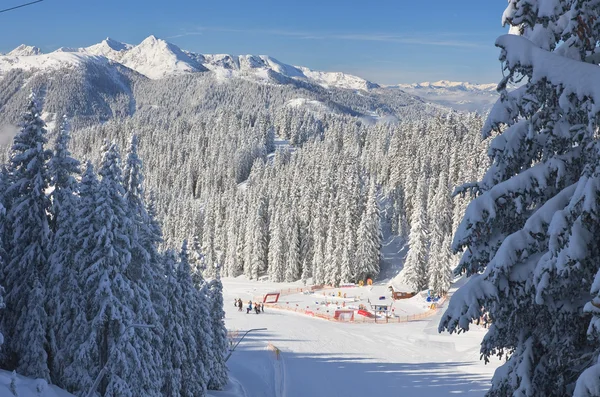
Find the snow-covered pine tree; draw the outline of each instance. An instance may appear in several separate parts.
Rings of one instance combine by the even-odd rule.
[[[183,359],[181,378],[181,395],[187,397],[204,396],[212,373],[214,358],[212,350],[212,325],[208,307],[208,300],[205,282],[199,291],[194,286],[192,281],[187,248],[187,240],[184,240],[180,251],[177,272],[177,281],[182,294],[179,303],[183,316],[180,325],[183,329],[183,339],[188,351]]]
[[[359,225],[357,235],[356,270],[356,280],[363,280],[367,278],[374,279],[379,273],[380,269],[382,236],[380,215],[377,200],[377,191],[374,182],[369,189],[367,200]]]
[[[289,222],[289,227],[287,227],[287,236],[288,246],[286,258],[285,275],[285,281],[290,282],[298,280],[301,274],[301,265],[300,261],[301,249],[299,224],[295,215]]]
[[[258,202],[255,214],[253,214],[253,230],[251,230],[253,236],[252,241],[251,259],[250,263],[251,269],[251,278],[258,280],[260,274],[267,270],[268,258],[268,217],[268,205],[267,200],[261,193],[258,198]]]
[[[153,324],[154,328],[137,331],[137,335],[144,338],[153,347],[140,353],[145,356],[139,358],[148,361],[157,379],[153,379],[153,390],[160,389],[162,381],[159,374],[161,358],[160,354],[163,329],[161,325],[159,312],[165,309],[166,303],[164,295],[164,271],[158,251],[158,245],[162,240],[162,234],[156,220],[148,212],[145,200],[143,163],[138,154],[139,139],[136,135],[132,135],[123,173],[123,184],[124,196],[128,209],[128,216],[131,221],[129,227],[131,259],[127,269],[127,275],[131,280],[136,296],[136,321],[143,324]]]
[[[111,376],[105,377],[98,390],[102,396],[130,395],[139,394],[159,396],[162,385],[161,361],[153,344],[154,336],[151,330],[128,328],[131,324],[148,324],[149,316],[145,309],[151,306],[147,295],[140,293],[140,286],[129,277],[127,269],[131,261],[132,215],[124,196],[119,152],[116,144],[110,144],[104,153],[99,173],[102,177],[100,183],[95,182],[89,165],[84,176],[90,189],[81,187],[80,192],[82,205],[77,230],[83,243],[74,258],[81,265],[80,280],[88,322],[80,327],[75,344],[73,371],[85,371],[77,381],[79,390],[88,389],[94,376],[106,365]]]
[[[5,260],[6,258],[6,252],[4,248],[4,239],[6,216],[6,209],[0,201],[0,269],[1,274],[3,274],[6,264]],[[5,290],[1,285],[0,287],[0,310],[5,309],[4,294]],[[6,175],[2,172],[0,175],[0,186],[4,185],[3,184],[3,180]],[[0,329],[0,348],[4,341],[4,336]],[[1,200],[2,195],[0,192],[0,200]]]
[[[332,197],[330,201],[329,212],[329,223],[327,231],[327,239],[325,243],[324,250],[325,256],[323,266],[323,280],[328,285],[338,286],[340,281],[340,269],[339,267],[340,259],[337,255],[336,248],[343,243],[340,235],[340,231],[338,219],[338,215],[336,211],[335,199]]]
[[[429,288],[434,295],[443,296],[449,289],[452,279],[452,269],[453,263],[450,248],[452,202],[450,189],[448,186],[448,169],[447,165],[443,166],[439,175],[439,183],[432,202],[433,208],[428,211],[431,215],[431,244],[429,253],[428,264]]]
[[[80,290],[79,308],[75,306],[70,320],[72,324],[64,342],[64,349],[61,349],[60,355],[65,361],[60,365],[65,368],[60,372],[61,386],[76,394],[85,392],[89,388],[100,368],[91,369],[87,367],[88,361],[79,355],[82,350],[82,344],[91,328],[86,311],[88,307],[84,301],[85,295],[81,289],[83,282],[80,275],[86,268],[84,262],[89,256],[94,248],[95,228],[94,219],[99,188],[99,183],[92,163],[88,160],[78,187],[79,195],[78,206],[76,210],[76,221],[74,228],[76,237],[74,261],[76,281],[75,288]],[[88,349],[93,347],[88,345]]]
[[[500,48],[505,74],[499,85],[500,99],[493,109],[483,129],[484,138],[494,134],[489,153],[494,161],[480,183],[464,186],[479,195],[469,206],[454,238],[453,250],[465,249],[457,271],[470,274],[470,281],[455,293],[440,324],[440,330],[464,331],[486,311],[493,323],[481,344],[481,355],[487,360],[494,356],[506,356],[507,360],[495,373],[488,396],[526,395],[531,396],[596,396],[600,394],[600,369],[598,343],[600,335],[600,251],[596,237],[600,232],[598,197],[600,190],[598,123],[600,92],[596,83],[600,78],[597,43],[600,39],[600,19],[598,2],[594,0],[545,2],[529,0],[510,0],[502,21],[510,25],[512,34],[499,37],[495,43]],[[509,83],[525,83],[509,92]]]
[[[228,208],[228,214],[226,222],[226,229],[225,231],[227,239],[227,245],[226,250],[227,254],[224,260],[223,267],[223,271],[226,276],[236,277],[242,273],[242,269],[239,267],[238,256],[238,251],[239,237],[237,231],[235,219],[238,217],[237,207],[236,206]]]
[[[61,385],[63,368],[69,365],[72,358],[66,356],[69,348],[65,344],[69,336],[73,330],[74,322],[82,313],[82,298],[77,275],[78,271],[74,259],[77,242],[75,225],[77,221],[78,197],[78,186],[74,175],[80,174],[79,161],[73,158],[69,150],[70,133],[67,119],[64,117],[58,128],[53,154],[48,163],[50,182],[53,188],[50,194],[52,209],[51,228],[53,232],[50,251],[50,270],[48,276],[48,295],[47,304],[50,351],[49,361],[53,383]]]
[[[196,234],[192,237],[191,251],[189,257],[189,259],[193,283],[196,288],[199,289],[205,281],[202,275],[206,265],[204,255],[203,256],[199,240]]]
[[[284,281],[285,275],[285,267],[286,263],[285,258],[285,247],[283,226],[283,222],[278,211],[269,223],[270,231],[269,235],[270,235],[268,250],[268,272],[270,281],[276,282],[280,282]]]
[[[427,265],[427,261],[429,245],[429,240],[427,228],[426,195],[426,178],[422,174],[418,181],[416,195],[413,201],[415,206],[412,212],[411,225],[409,237],[410,248],[406,257],[402,274],[402,280],[413,288],[414,291],[419,292],[427,288],[428,282]]]
[[[176,253],[171,250],[167,250],[164,254],[164,266],[166,277],[166,284],[165,297],[167,306],[164,311],[163,326],[165,330],[162,353],[164,377],[164,382],[161,391],[165,397],[177,397],[181,396],[182,384],[182,368],[187,362],[187,347],[185,342],[184,333],[189,332],[189,329],[184,328],[184,323],[185,319],[181,304],[183,297],[182,289],[176,277],[177,266]]]
[[[141,279],[145,271],[147,273],[155,271],[150,264],[151,258],[151,254],[150,250],[156,251],[155,245],[158,241],[152,241],[153,236],[151,232],[147,230],[148,223],[146,209],[144,201],[142,162],[138,155],[139,138],[134,134],[131,139],[129,150],[123,171],[123,185],[125,196],[132,218],[131,262],[127,270],[130,278],[134,280]],[[154,260],[156,260],[156,252],[154,252]],[[152,276],[148,274],[149,278],[158,278]]]
[[[214,277],[214,264],[216,260],[214,250],[217,245],[215,243],[215,224],[216,208],[215,204],[211,200],[210,205],[205,206],[203,227],[202,230],[202,251],[204,255],[204,261],[203,278]]]
[[[10,229],[7,265],[4,269],[4,278],[7,308],[2,319],[2,330],[7,338],[8,352],[13,354],[13,362],[4,362],[5,368],[16,368],[23,375],[50,380],[47,348],[49,344],[47,330],[47,315],[44,307],[46,298],[45,283],[49,268],[49,261],[48,257],[51,234],[49,225],[50,201],[46,194],[49,183],[47,161],[52,153],[44,147],[47,141],[44,121],[40,118],[41,110],[36,99],[32,95],[26,112],[22,116],[20,132],[15,136],[11,151],[9,170],[9,185],[5,194],[7,206],[7,223]]]
[[[220,277],[220,269],[216,268],[216,277],[209,282],[208,291],[212,331],[212,346],[213,358],[208,386],[209,390],[222,390],[228,381],[228,374],[225,359],[228,349],[228,345],[227,330],[224,323],[225,313],[223,307],[223,297],[222,293],[223,289]]]

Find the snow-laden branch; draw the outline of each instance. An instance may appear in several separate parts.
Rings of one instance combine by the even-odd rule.
[[[476,274],[461,288],[453,296],[439,326],[440,332],[447,329],[450,333],[461,330],[468,331],[470,323],[480,317],[483,313],[485,302],[496,298],[499,292],[507,294],[508,283],[498,283],[497,277],[508,277],[509,270],[516,264],[525,261],[528,256],[532,256],[537,252],[547,250],[536,237],[545,233],[552,220],[554,214],[568,205],[575,191],[577,183],[566,188],[549,200],[529,217],[523,228],[510,235],[503,241],[498,250],[482,274]],[[498,285],[504,285],[504,290],[498,289]],[[517,280],[521,282],[526,280]]]
[[[570,59],[542,49],[537,47],[530,41],[524,37],[511,35],[502,35],[497,40],[495,45],[503,49],[502,58],[506,63],[507,68],[530,69],[530,83],[534,84],[539,82],[546,81],[562,91],[559,101],[560,106],[565,110],[569,110],[572,103],[570,99],[573,94],[580,102],[590,98],[593,104],[592,113],[600,113],[600,70],[598,66]]]

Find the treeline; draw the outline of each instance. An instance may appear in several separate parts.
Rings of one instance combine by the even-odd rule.
[[[470,196],[452,198],[453,187],[478,177],[487,164],[486,150],[478,135],[482,122],[478,116],[451,113],[425,122],[405,123],[393,126],[383,125],[372,127],[359,124],[332,124],[322,139],[315,139],[292,152],[292,147],[283,147],[265,161],[258,159],[254,163],[249,179],[217,200],[209,201],[205,209],[203,248],[208,258],[212,258],[214,246],[225,250],[224,273],[231,276],[243,274],[253,279],[265,274],[273,281],[293,281],[312,277],[312,283],[337,285],[377,277],[380,270],[382,237],[400,236],[410,247],[404,264],[403,278],[416,292],[430,287],[435,293],[442,294],[448,290],[456,260],[450,251],[451,235],[458,225]]]
[[[453,187],[477,179],[487,164],[486,144],[478,137],[482,122],[479,116],[452,112],[432,117],[427,115],[397,124],[370,124],[356,117],[314,111],[304,107],[256,108],[231,108],[226,104],[214,111],[204,109],[193,115],[183,103],[177,119],[168,119],[173,110],[166,101],[165,107],[137,113],[133,118],[120,122],[113,121],[78,131],[74,139],[74,152],[97,161],[94,154],[106,138],[125,144],[125,138],[134,132],[142,138],[140,149],[146,161],[148,186],[156,193],[157,208],[165,226],[165,245],[172,246],[183,239],[196,238],[209,264],[220,262],[218,256],[223,255],[223,274],[230,276],[244,274],[252,278],[267,276],[274,281],[310,280],[315,283],[338,284],[377,276],[381,265],[380,250],[383,240],[397,234],[412,246],[406,265],[407,276],[416,268],[418,274],[406,280],[416,291],[430,286],[441,294],[447,289],[456,260],[449,252],[450,238],[461,217],[468,198],[451,198]],[[213,266],[206,266],[205,275],[213,276]]]
[[[89,160],[83,167],[69,152],[70,135],[65,121],[58,124],[53,150],[48,150],[46,132],[39,105],[33,98],[22,118],[20,131],[14,139],[9,160],[0,174],[0,202],[2,207],[0,222],[0,283],[4,289],[4,305],[0,325],[4,341],[0,353],[0,367],[57,385],[78,395],[87,395],[98,374],[107,371],[95,392],[101,396],[204,396],[208,389],[221,389],[228,380],[224,359],[227,343],[219,269],[211,281],[205,281],[200,274],[191,272],[202,262],[201,254],[193,249],[189,252],[185,240],[178,253],[171,249],[159,251],[162,235],[154,200],[146,195],[137,137],[132,137],[125,161],[121,160],[118,144],[105,142],[97,169]]]

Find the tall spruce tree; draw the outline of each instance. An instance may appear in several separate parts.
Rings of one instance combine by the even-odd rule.
[[[65,343],[73,330],[75,320],[79,318],[82,311],[82,296],[77,275],[78,271],[74,258],[78,241],[75,226],[77,221],[78,197],[78,187],[75,175],[80,174],[79,161],[73,158],[69,150],[70,132],[66,117],[64,117],[58,128],[53,154],[48,163],[50,182],[53,188],[50,194],[52,210],[51,227],[53,231],[50,252],[50,270],[48,276],[49,293],[46,304],[49,318],[48,324],[50,341],[50,363],[53,383],[61,385],[62,381],[62,370],[71,363],[72,358],[67,356],[69,348]]]
[[[82,288],[84,281],[80,275],[87,269],[87,259],[91,254],[94,247],[95,232],[97,228],[94,219],[99,189],[99,183],[92,163],[88,160],[78,188],[79,194],[78,206],[76,210],[76,221],[74,228],[76,236],[74,262],[75,270],[74,274],[77,279],[73,287],[81,291],[81,298],[74,304],[69,332],[66,336],[63,349],[60,356],[65,359],[61,373],[61,385],[76,394],[83,393],[92,385],[95,376],[101,370],[97,367],[89,368],[89,361],[86,357],[88,351],[94,348],[93,341],[87,340],[91,325],[88,314],[89,307],[85,301],[86,296]]]
[[[377,200],[376,186],[372,184],[368,193],[367,201],[362,215],[357,234],[357,241],[356,264],[357,268],[356,273],[357,280],[363,280],[368,277],[374,279],[379,274],[380,270],[382,236],[380,216]]]
[[[7,226],[11,233],[7,237],[9,242],[7,262],[3,275],[7,307],[2,319],[2,330],[8,341],[7,348],[13,355],[12,359],[5,363],[5,368],[16,368],[23,375],[50,380],[50,371],[48,365],[48,352],[49,348],[47,316],[44,305],[46,294],[46,279],[49,269],[49,248],[51,236],[48,215],[50,211],[50,201],[46,193],[49,183],[47,161],[52,153],[44,147],[47,141],[44,121],[40,118],[41,110],[37,100],[32,95],[26,112],[22,116],[20,132],[15,136],[11,151],[9,185],[5,194],[7,205]]]
[[[415,208],[413,209],[409,239],[410,248],[406,258],[402,272],[402,280],[413,288],[414,291],[418,292],[427,288],[428,284],[427,265],[429,242],[428,232],[427,228],[428,222],[426,210],[426,180],[423,174],[417,183],[417,192],[414,201]]]
[[[211,368],[210,379],[207,387],[212,390],[222,390],[227,383],[228,379],[227,367],[225,362],[225,358],[228,351],[228,345],[227,330],[224,323],[225,313],[223,307],[223,298],[222,293],[223,289],[220,277],[220,269],[216,268],[216,277],[210,281],[208,288],[212,333],[212,344],[213,360]]]
[[[74,365],[87,369],[88,375],[83,375],[79,385],[84,390],[89,387],[92,376],[106,366],[110,375],[104,378],[98,390],[102,396],[132,395],[139,394],[158,396],[162,385],[162,378],[160,357],[155,354],[152,330],[128,327],[134,324],[147,324],[151,318],[144,309],[150,306],[147,295],[140,292],[141,288],[130,277],[127,271],[131,262],[132,216],[124,196],[119,152],[115,144],[110,144],[104,153],[99,173],[102,177],[100,182],[89,181],[91,191],[82,190],[82,205],[80,221],[78,227],[83,243],[75,257],[82,267],[80,284],[83,291],[87,324],[81,326]]]
[[[211,325],[205,289],[197,290],[192,283],[186,239],[184,240],[180,251],[177,272],[177,281],[182,292],[180,303],[183,316],[181,325],[184,329],[183,338],[187,350],[182,366],[181,376],[182,396],[190,397],[206,395],[207,386],[211,376],[213,362]]]
[[[190,364],[187,358],[188,354],[185,336],[183,335],[191,330],[185,328],[185,319],[181,304],[183,297],[183,293],[182,288],[176,278],[177,266],[176,254],[171,250],[167,250],[164,254],[164,266],[166,277],[166,284],[165,297],[167,306],[163,318],[163,325],[165,332],[162,352],[164,377],[164,382],[161,391],[165,397],[177,397],[181,396],[183,367]]]
[[[490,114],[483,130],[483,137],[495,135],[489,147],[493,162],[481,182],[464,187],[478,195],[469,206],[455,236],[453,246],[455,250],[466,249],[456,271],[470,274],[469,282],[455,293],[440,324],[440,330],[464,331],[486,311],[493,323],[481,344],[481,354],[487,361],[493,356],[506,356],[507,360],[495,373],[488,396],[526,395],[531,396],[594,396],[600,393],[600,369],[598,343],[600,335],[600,303],[599,248],[596,237],[600,231],[598,196],[600,192],[600,174],[598,150],[598,99],[600,92],[595,83],[600,76],[597,64],[600,32],[598,3],[591,0],[554,2],[511,0],[503,16],[503,22],[510,25],[512,34],[502,36],[496,40],[505,74],[499,85],[500,99]],[[522,82],[520,87],[511,91],[509,83]]]
[[[431,243],[428,261],[429,288],[436,295],[442,296],[449,290],[452,279],[452,267],[453,263],[450,248],[452,202],[449,188],[447,187],[448,167],[443,167],[439,177],[439,181],[437,190],[434,195],[433,206],[428,212],[432,215],[431,229]]]

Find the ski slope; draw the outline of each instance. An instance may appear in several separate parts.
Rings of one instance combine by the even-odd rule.
[[[416,396],[425,397],[457,395],[464,396],[483,396],[498,362],[486,365],[479,361],[479,342],[487,330],[474,326],[472,331],[461,335],[438,334],[437,327],[442,311],[422,321],[396,324],[357,324],[332,322],[299,314],[265,308],[265,313],[260,314],[240,312],[232,306],[234,299],[240,298],[245,302],[267,292],[291,287],[296,288],[298,284],[277,284],[227,278],[223,280],[227,328],[231,331],[243,331],[253,328],[267,328],[267,330],[249,334],[228,360],[232,381],[225,392],[210,392],[210,396],[262,396],[266,397],[341,396],[347,397],[368,395],[377,396],[400,395],[404,397]],[[269,343],[280,349],[280,360],[276,359],[275,352],[267,348]]]
[[[17,374],[13,375],[10,371],[0,370],[0,397],[7,397],[74,397],[73,395],[48,383],[41,379],[32,379]]]

